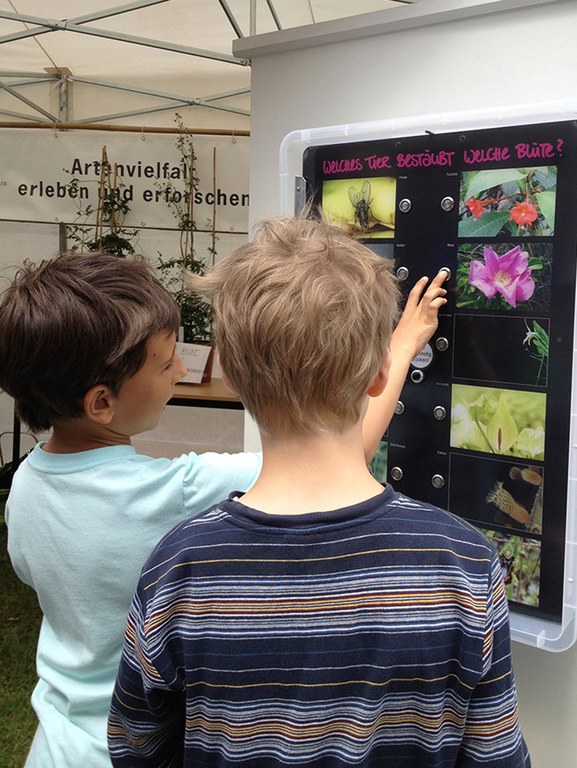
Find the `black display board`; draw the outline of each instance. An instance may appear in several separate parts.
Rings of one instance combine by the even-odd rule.
[[[301,163],[307,194],[320,216],[354,235],[383,257],[394,259],[396,273],[407,292],[422,275],[433,276],[442,266],[450,269],[448,303],[440,315],[438,331],[412,365],[393,420],[374,463],[375,474],[397,490],[451,511],[481,529],[499,551],[512,611],[559,623],[562,615],[567,518],[577,231],[577,121],[560,122],[340,143],[306,147]]]

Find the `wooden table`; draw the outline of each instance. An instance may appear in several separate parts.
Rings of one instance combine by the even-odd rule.
[[[232,393],[219,378],[213,378],[209,383],[203,384],[182,383],[176,384],[173,398],[169,401],[168,405],[173,405],[218,408],[225,408],[237,410],[243,410],[243,406],[238,396]]]
[[[173,405],[199,407],[226,408],[236,410],[243,410],[243,406],[238,396],[232,393],[224,384],[222,379],[214,378],[207,384],[176,384],[173,398],[169,401],[168,405]],[[13,462],[12,473],[17,469],[20,459],[21,424],[19,418],[14,414],[12,453]]]

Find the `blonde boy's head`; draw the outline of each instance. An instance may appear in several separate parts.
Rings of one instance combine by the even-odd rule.
[[[343,232],[315,220],[293,218],[265,220],[253,240],[222,261],[207,276],[190,278],[190,288],[213,298],[216,317],[216,342],[223,371],[264,434],[277,435],[301,434],[326,430],[341,430],[355,423],[361,415],[364,398],[387,356],[392,328],[398,312],[398,292],[389,263]]]

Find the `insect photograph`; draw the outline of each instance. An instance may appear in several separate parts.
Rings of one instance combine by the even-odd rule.
[[[339,227],[355,238],[364,239],[385,239],[394,237],[396,196],[396,179],[392,177],[373,177],[361,179],[348,178],[325,180],[322,185],[322,194],[319,212],[322,220],[331,225]]]
[[[491,542],[497,551],[502,569],[508,600],[524,605],[539,607],[540,601],[541,553],[541,546],[539,541],[519,536],[506,534],[492,530],[480,529],[486,538]]]
[[[364,233],[369,227],[369,223],[371,214],[370,204],[371,206],[371,186],[369,181],[364,181],[360,191],[354,186],[350,186],[348,192],[349,199],[353,207],[355,223]]]

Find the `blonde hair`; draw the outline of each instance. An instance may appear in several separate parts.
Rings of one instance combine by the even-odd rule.
[[[363,399],[388,353],[391,332],[398,313],[398,291],[389,263],[341,231],[316,220],[293,218],[268,220],[262,223],[254,239],[220,262],[205,276],[190,276],[189,288],[212,298],[216,317],[216,342],[223,370],[263,432],[271,434],[305,433],[328,429],[339,430],[356,422],[360,417]]]

